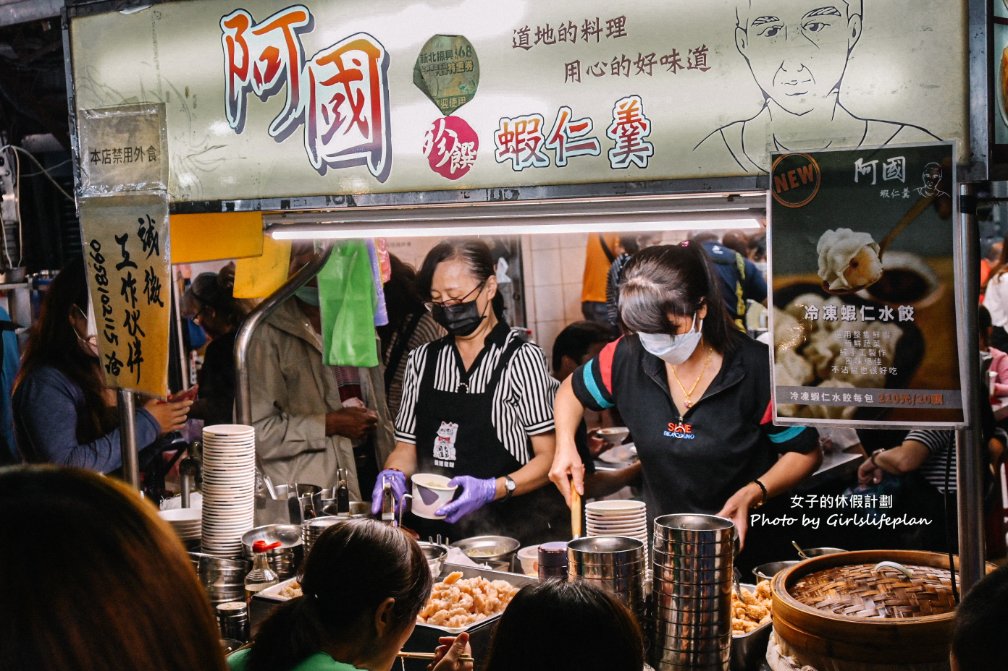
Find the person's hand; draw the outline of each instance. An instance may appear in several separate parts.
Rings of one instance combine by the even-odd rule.
[[[392,469],[386,469],[379,472],[372,494],[372,504],[371,506],[372,514],[379,515],[382,511],[382,503],[383,483],[386,478],[389,481],[394,501],[394,511],[397,515],[402,504],[402,499],[406,492],[406,477],[404,473],[398,470]]]
[[[461,487],[463,491],[461,496],[435,511],[436,516],[445,516],[445,520],[450,524],[454,524],[462,518],[478,510],[487,504],[493,501],[496,495],[496,478],[481,479],[468,476],[456,476],[449,481],[448,485]]]
[[[189,411],[194,401],[188,399],[173,401],[163,401],[156,399],[152,399],[145,402],[142,407],[153,416],[159,427],[159,436],[175,431],[180,431],[185,427]]]
[[[549,472],[549,478],[556,486],[564,498],[569,508],[572,486],[583,498],[584,494],[584,480],[585,468],[576,449],[564,449],[558,446]]]
[[[456,637],[439,637],[440,645],[436,648],[434,661],[427,667],[429,671],[472,671],[474,663],[470,660],[464,661],[459,658],[464,654],[471,656],[471,650],[469,646],[469,633],[463,632]]]
[[[377,413],[366,408],[356,407],[346,407],[325,414],[325,432],[327,436],[340,435],[354,440],[362,438],[377,425]]]
[[[880,483],[884,474],[881,468],[875,465],[870,458],[864,460],[858,469],[857,474],[859,485],[867,485]]]
[[[723,507],[716,515],[731,519],[735,526],[739,542],[739,550],[743,549],[748,529],[748,518],[750,510],[762,494],[755,484],[750,483],[741,488],[727,500]]]

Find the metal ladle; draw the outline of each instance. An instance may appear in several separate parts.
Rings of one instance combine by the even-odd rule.
[[[804,560],[809,559],[809,557],[802,548],[798,545],[796,541],[792,540],[791,543],[796,550],[800,559]]]

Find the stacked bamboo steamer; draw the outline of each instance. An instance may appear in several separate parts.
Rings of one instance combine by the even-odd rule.
[[[781,653],[820,671],[947,671],[955,607],[947,554],[912,551],[872,550],[827,555],[804,561],[777,574],[772,581],[774,637]]]

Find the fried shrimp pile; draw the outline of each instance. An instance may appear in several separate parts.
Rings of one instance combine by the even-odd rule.
[[[770,581],[762,580],[756,586],[756,590],[752,591],[745,587],[741,587],[741,600],[733,590],[732,597],[732,634],[737,636],[749,633],[768,621],[771,616],[771,594]]]
[[[435,584],[429,600],[421,610],[418,617],[418,622],[442,627],[459,628],[466,627],[477,621],[502,612],[517,592],[518,588],[502,580],[489,581],[482,577],[463,579],[461,572],[452,572],[442,581]]]

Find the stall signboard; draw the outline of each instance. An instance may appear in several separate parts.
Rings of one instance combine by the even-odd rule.
[[[168,182],[168,160],[164,153],[166,142],[165,106],[159,102],[146,104],[124,105],[106,108],[81,110],[78,116],[78,133],[80,153],[80,176],[77,193],[83,196],[152,189],[166,189]]]
[[[170,266],[167,195],[164,191],[88,197],[80,200],[80,216],[89,288],[97,335],[98,354],[107,385],[163,398],[168,394],[169,319],[171,288],[168,282]]]
[[[773,155],[768,233],[775,420],[780,423],[861,425],[879,427],[955,427],[964,425],[963,376],[965,349],[979,344],[963,342],[958,326],[959,290],[954,145],[950,143]]]
[[[585,0],[545,3],[460,0],[450,3],[405,3],[395,0],[283,3],[260,0],[206,0],[157,3],[137,12],[70,16],[73,88],[78,124],[85,110],[131,103],[164,103],[167,117],[171,201],[192,201],[453,190],[651,180],[766,177],[772,152],[953,141],[961,156],[968,146],[967,0],[687,0],[611,2]],[[92,159],[80,146],[81,164]]]

